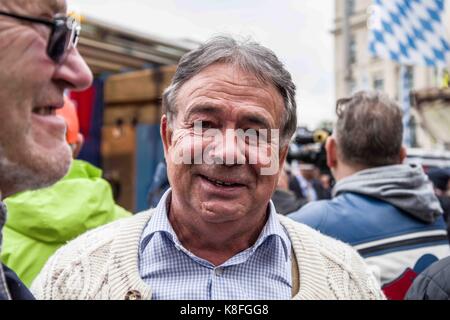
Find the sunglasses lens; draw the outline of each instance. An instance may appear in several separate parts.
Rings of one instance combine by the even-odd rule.
[[[50,58],[56,62],[60,62],[68,46],[70,39],[71,35],[71,31],[64,27],[55,28],[50,38],[47,52]]]

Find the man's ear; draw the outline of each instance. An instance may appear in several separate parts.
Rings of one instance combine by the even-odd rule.
[[[400,150],[399,159],[399,164],[402,164],[407,156],[407,151],[405,147],[403,145]]]
[[[73,146],[72,153],[74,159],[76,159],[78,156],[81,150],[84,143],[84,136],[80,133],[79,132],[77,136],[77,140],[76,142]]]
[[[173,133],[168,123],[168,119],[166,115],[162,115],[160,129],[160,133],[162,140],[163,143],[165,156],[167,157],[168,148],[170,147],[172,138],[172,133]]]
[[[289,144],[286,144],[288,145],[282,147],[280,151],[279,165],[279,169],[280,167],[282,171],[283,169],[288,152],[289,148]]]
[[[275,182],[274,187],[273,192],[277,188],[279,181],[280,177],[282,177],[284,169],[285,161],[286,160],[289,148],[289,144],[286,145],[281,147],[280,151],[279,152],[279,158],[278,171],[271,173],[274,174],[277,176],[276,184]]]
[[[337,165],[337,151],[336,140],[333,136],[329,136],[327,139],[325,146],[326,153],[327,159],[327,165],[331,170],[331,168],[335,168]]]

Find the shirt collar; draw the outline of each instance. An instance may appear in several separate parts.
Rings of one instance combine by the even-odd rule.
[[[277,212],[273,202],[270,199],[269,206],[269,216],[267,221],[258,239],[253,247],[256,249],[259,246],[268,238],[272,236],[276,236],[280,239],[283,246],[284,251],[286,260],[290,258],[290,253],[291,243],[287,231],[281,224],[279,221]]]
[[[176,245],[181,245],[168,219],[167,212],[167,205],[171,198],[171,188],[169,188],[163,195],[160,200],[152,215],[152,216],[144,230],[143,235],[143,239],[141,247],[141,252],[143,252],[146,246],[150,240],[153,235],[158,232],[165,233],[172,241]]]
[[[179,241],[177,236],[168,219],[167,210],[167,205],[171,198],[171,187],[164,194],[158,204],[149,222],[144,230],[142,239],[141,252],[143,252],[146,246],[154,234],[158,232],[166,234],[172,241],[177,248],[187,252]],[[260,235],[254,245],[249,250],[253,252],[270,237],[275,236],[279,238],[282,242],[286,261],[290,258],[290,249],[291,245],[287,232],[278,220],[275,207],[272,201],[269,202],[269,214],[268,219]]]
[[[308,182],[302,175],[297,175],[296,177],[299,183],[302,188],[307,188],[309,183]]]

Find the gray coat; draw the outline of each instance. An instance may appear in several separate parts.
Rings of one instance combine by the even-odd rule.
[[[406,296],[406,300],[450,300],[450,257],[446,258],[436,262],[425,270],[415,279]]]

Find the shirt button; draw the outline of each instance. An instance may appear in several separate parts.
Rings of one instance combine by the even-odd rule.
[[[129,291],[128,291],[125,297],[125,300],[141,300],[142,298],[141,293],[139,291],[135,290],[131,290]]]
[[[218,267],[217,269],[216,267],[214,271],[216,276],[221,276],[223,273],[223,268]]]

